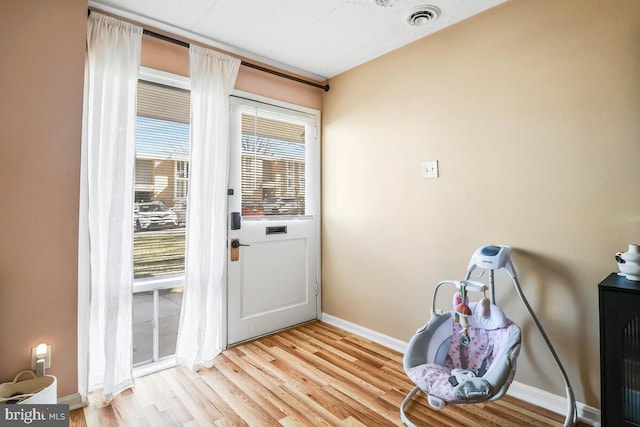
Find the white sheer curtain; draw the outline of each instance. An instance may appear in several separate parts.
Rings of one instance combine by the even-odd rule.
[[[221,352],[222,302],[222,292],[225,277],[227,222],[227,193],[229,162],[229,97],[237,76],[240,60],[193,45],[190,49],[191,107],[191,150],[187,221],[185,285],[176,352],[177,361],[195,371],[199,365],[211,366],[213,359]]]
[[[87,40],[88,48],[83,147],[82,152],[80,212],[78,331],[79,335],[79,391],[84,396],[92,389],[102,386],[104,399],[108,402],[119,392],[133,385],[132,368],[132,249],[135,142],[136,92],[140,61],[142,29],[92,11],[88,19]]]

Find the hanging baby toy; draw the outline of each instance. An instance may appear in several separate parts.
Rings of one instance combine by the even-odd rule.
[[[487,318],[490,316],[490,305],[491,305],[490,301],[486,296],[486,287],[484,287],[483,290],[483,297],[480,301],[482,317]]]
[[[472,388],[479,385],[482,389],[482,381],[477,378],[484,375],[489,358],[493,352],[494,346],[490,344],[488,334],[482,327],[478,328],[479,324],[488,325],[491,321],[491,302],[486,296],[487,287],[483,283],[466,281],[454,281],[458,289],[453,298],[453,316],[454,322],[460,325],[459,347],[457,351],[450,351],[450,356],[456,358],[458,367],[451,370],[451,374],[448,380],[451,385],[464,390],[471,384]],[[483,298],[477,303],[469,303],[468,291],[483,292]],[[456,365],[455,361],[451,361]]]
[[[454,294],[454,301],[455,321],[459,323],[462,329],[460,339],[460,344],[465,347],[468,347],[470,343],[470,338],[468,334],[468,327],[469,325],[468,318],[473,314],[469,306],[469,299],[467,295],[466,283],[461,282],[459,286],[459,291]]]
[[[460,342],[463,347],[468,347],[470,343],[470,338],[468,332],[469,318],[474,314],[469,306],[469,299],[467,295],[467,285],[466,281],[461,281],[459,284],[459,291],[454,294],[454,300],[453,304],[455,315],[455,321],[459,323],[462,329],[461,331]],[[483,286],[476,290],[483,290],[483,297],[479,302],[481,309],[481,314],[484,318],[488,318],[490,315],[490,301],[486,296],[486,287]]]

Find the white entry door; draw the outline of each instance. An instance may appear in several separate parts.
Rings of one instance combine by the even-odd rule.
[[[319,309],[318,285],[319,281],[319,194],[317,152],[319,113],[271,105],[232,96],[231,107],[230,157],[229,236],[227,331],[227,344],[234,344],[317,318]]]

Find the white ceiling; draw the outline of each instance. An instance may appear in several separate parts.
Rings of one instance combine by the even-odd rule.
[[[249,58],[321,81],[339,74],[354,67],[502,3],[507,0],[399,0],[391,7],[378,6],[374,0],[89,0],[89,6],[150,26]],[[421,26],[408,25],[407,19],[415,10],[424,5],[435,5],[441,12],[439,18]]]

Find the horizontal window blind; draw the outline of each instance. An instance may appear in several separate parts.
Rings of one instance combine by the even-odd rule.
[[[133,207],[134,223],[134,279],[184,273],[186,210],[189,172],[190,120],[190,95],[189,91],[140,80],[138,84],[137,103],[136,136],[135,202]]]
[[[190,123],[190,91],[141,80],[138,84],[137,104],[138,116],[153,118],[174,122],[188,124]]]
[[[304,215],[306,207],[306,147],[305,143],[306,129],[305,124],[291,120],[261,114],[260,110],[256,109],[251,112],[242,113],[241,120],[242,137],[241,144],[242,167],[241,174],[242,196],[242,216]]]

